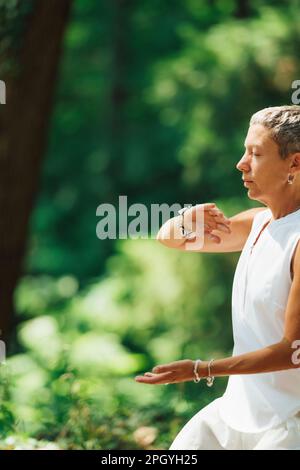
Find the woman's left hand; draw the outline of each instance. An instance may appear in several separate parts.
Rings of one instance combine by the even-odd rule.
[[[194,361],[187,359],[157,366],[152,369],[153,372],[147,372],[142,376],[136,376],[134,380],[141,383],[150,384],[161,384],[178,383],[183,382],[190,381],[194,379]]]

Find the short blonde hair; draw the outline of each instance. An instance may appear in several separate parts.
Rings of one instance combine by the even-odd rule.
[[[285,106],[268,107],[261,110],[252,115],[250,121],[250,125],[259,124],[264,126],[271,131],[272,137],[279,147],[279,153],[282,159],[286,159],[287,156],[292,153],[300,152],[300,106],[296,105],[283,105]]]

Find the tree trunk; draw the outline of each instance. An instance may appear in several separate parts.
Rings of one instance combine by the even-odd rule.
[[[129,45],[130,27],[130,18],[133,8],[134,0],[111,0],[110,7],[112,14],[111,47],[111,79],[110,102],[110,107],[108,115],[108,144],[110,157],[107,169],[111,186],[106,200],[117,202],[116,196],[119,190],[122,194],[124,184],[122,176],[125,157],[124,145],[126,140],[127,126],[126,108],[129,98],[129,93],[127,87],[130,57]]]
[[[251,16],[251,9],[250,4],[248,0],[237,0],[236,3],[236,8],[234,16],[237,18],[242,19],[243,19],[247,18]]]
[[[24,36],[22,48],[18,62],[19,70],[17,78],[6,78],[7,93],[5,105],[1,105],[0,126],[1,133],[0,146],[0,301],[0,327],[4,341],[8,342],[14,321],[13,293],[22,272],[22,262],[26,246],[26,242],[29,220],[37,192],[42,157],[45,151],[47,132],[51,110],[63,35],[70,10],[71,0],[44,0],[35,2],[35,8],[29,19]]]

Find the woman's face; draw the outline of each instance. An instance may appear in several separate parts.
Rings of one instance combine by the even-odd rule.
[[[242,179],[252,181],[244,185],[248,188],[248,198],[256,200],[265,203],[283,194],[282,190],[286,187],[289,170],[290,159],[282,160],[280,156],[278,146],[272,138],[269,130],[262,125],[256,124],[249,127],[245,142],[245,152],[241,159],[235,167],[242,172]]]

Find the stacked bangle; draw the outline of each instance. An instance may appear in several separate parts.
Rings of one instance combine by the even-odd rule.
[[[187,231],[184,226],[184,212],[191,207],[193,207],[190,205],[185,207],[184,207],[178,211],[178,214],[181,215],[181,220],[178,226],[181,230],[181,234],[183,238],[191,238],[194,236],[194,232],[192,231]]]
[[[201,359],[197,359],[194,364],[194,374],[195,378],[193,379],[195,383],[196,383],[200,382],[201,378],[198,374],[197,370],[198,368],[198,364],[203,361],[199,360]]]
[[[212,362],[215,360],[213,359],[211,359],[208,364],[208,377],[206,378],[207,382],[207,386],[211,387],[212,386],[214,381],[214,377],[211,374],[211,370],[210,370]]]
[[[214,377],[211,374],[211,365],[214,360],[215,359],[211,359],[208,364],[208,376],[206,377],[207,385],[207,386],[211,387],[212,386],[214,381]],[[197,368],[198,370],[198,364],[204,361],[197,359],[194,364],[194,374],[195,378],[193,379],[195,383],[196,383],[200,382],[201,378],[198,373]]]

